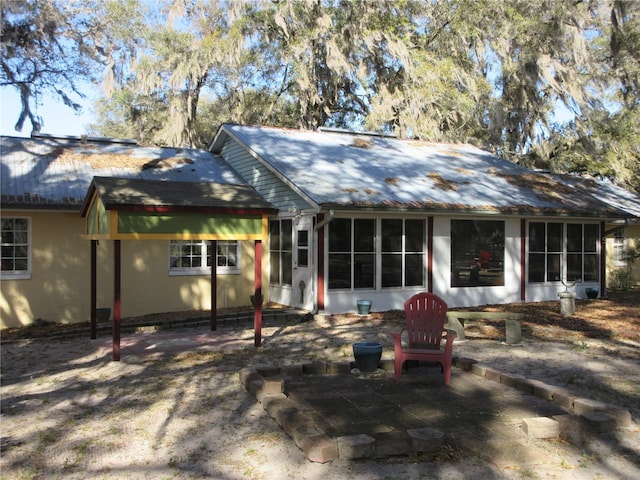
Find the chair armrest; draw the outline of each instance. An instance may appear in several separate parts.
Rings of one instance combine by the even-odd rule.
[[[390,333],[394,340],[394,351],[396,352],[401,351],[402,347],[401,340],[402,331],[400,332],[392,332]]]

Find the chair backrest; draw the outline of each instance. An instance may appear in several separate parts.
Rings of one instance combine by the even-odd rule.
[[[446,302],[436,295],[425,292],[414,295],[404,303],[406,322],[405,328],[408,333],[409,348],[439,348],[446,320],[447,305]]]

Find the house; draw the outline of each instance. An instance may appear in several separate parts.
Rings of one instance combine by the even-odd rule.
[[[0,310],[2,327],[27,325],[38,319],[66,323],[90,320],[96,307],[113,307],[116,297],[121,317],[160,312],[246,306],[262,284],[264,300],[313,311],[333,313],[356,310],[356,300],[370,300],[377,311],[400,308],[406,298],[418,291],[429,290],[445,298],[451,307],[525,301],[555,300],[567,283],[582,298],[588,286],[604,292],[607,284],[606,262],[619,231],[633,239],[633,222],[640,217],[640,198],[615,186],[577,177],[548,175],[523,168],[470,145],[444,145],[341,130],[304,131],[227,124],[220,128],[208,151],[142,147],[125,140],[37,135],[30,138],[1,137],[2,262]]]
[[[374,310],[399,309],[406,298],[419,291],[429,290],[445,298],[450,306],[471,306],[492,303],[553,300],[571,284],[579,297],[584,297],[586,287],[606,292],[606,233],[622,230],[640,214],[640,198],[615,186],[573,176],[557,176],[529,170],[470,145],[446,145],[337,130],[306,131],[223,124],[209,148],[221,156],[250,185],[280,212],[269,223],[269,298],[273,301],[315,311],[334,312],[354,311],[358,299],[372,300]]]
[[[166,311],[201,310],[249,305],[251,296],[255,294],[255,241],[267,236],[267,218],[276,211],[240,179],[222,158],[206,151],[186,149],[141,147],[130,141],[72,137],[60,138],[38,135],[31,138],[2,137],[0,146],[2,161],[2,237],[1,308],[2,328],[30,324],[39,319],[60,323],[70,323],[90,320],[94,307],[113,307],[118,293],[119,316],[133,316]],[[216,275],[212,283],[211,264],[215,254]]]

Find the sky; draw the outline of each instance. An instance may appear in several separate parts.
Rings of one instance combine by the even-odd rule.
[[[36,113],[42,117],[44,124],[40,133],[58,136],[79,136],[86,133],[86,126],[95,120],[91,111],[92,99],[98,95],[88,90],[83,90],[87,97],[80,102],[83,106],[82,114],[78,115],[72,108],[68,107],[58,100],[48,97],[44,98]],[[0,135],[7,136],[30,137],[32,127],[29,121],[25,121],[22,131],[18,132],[14,129],[20,110],[20,100],[16,89],[3,86],[0,90]]]

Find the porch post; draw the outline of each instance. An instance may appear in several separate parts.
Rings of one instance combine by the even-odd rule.
[[[601,236],[600,267],[600,298],[606,298],[607,294],[606,289],[606,242],[607,238],[604,232],[605,230],[605,222],[601,222],[600,227]]]
[[[429,293],[433,293],[433,229],[434,219],[432,215],[427,218],[427,282],[427,290]]]
[[[97,321],[96,314],[97,300],[96,301],[97,292],[97,240],[91,240],[90,267],[90,276],[91,274],[90,283],[90,297],[90,339],[97,339]]]
[[[255,258],[254,262],[255,268],[255,278],[254,283],[255,287],[254,296],[254,343],[255,347],[261,347],[262,311],[262,303],[263,301],[261,288],[262,288],[262,240],[255,240]]]
[[[526,220],[521,218],[520,247],[520,300],[525,302],[526,298],[526,241],[527,237]]]
[[[213,239],[210,243],[211,255],[212,259],[211,270],[211,300],[210,327],[211,331],[217,331],[217,241]]]
[[[121,321],[121,240],[114,240],[114,304],[113,327],[113,361],[120,361]]]

